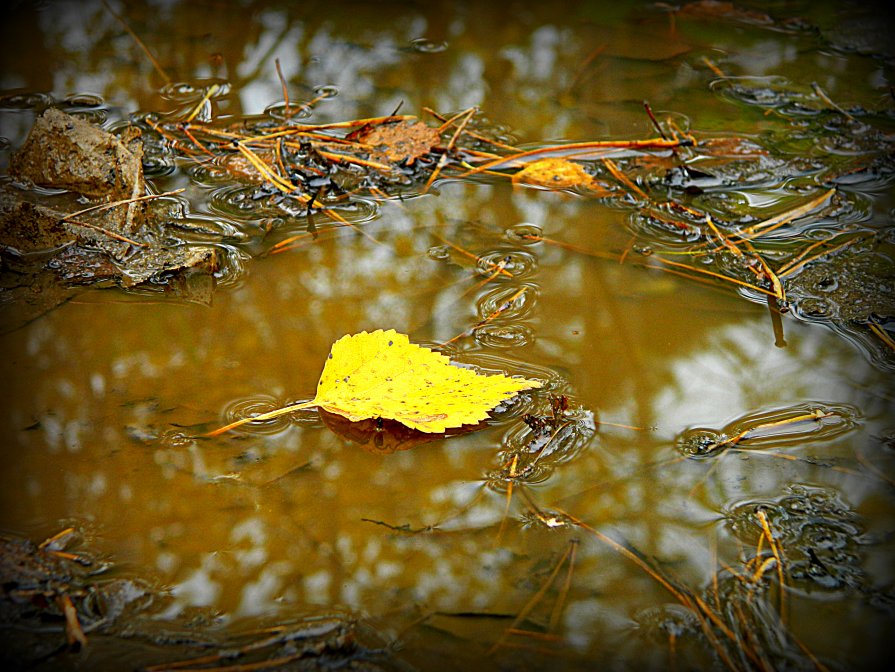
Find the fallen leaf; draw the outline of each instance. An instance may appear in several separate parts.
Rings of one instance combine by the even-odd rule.
[[[611,193],[595,181],[593,176],[586,171],[580,164],[561,158],[551,157],[536,160],[530,163],[511,177],[514,184],[526,184],[551,189],[577,189],[584,190],[593,195],[604,196]]]
[[[371,146],[375,148],[372,158],[383,161],[394,163],[405,161],[410,165],[417,159],[427,155],[440,143],[440,135],[438,130],[418,121],[404,121],[384,123],[362,128],[348,136],[348,138]]]
[[[317,392],[313,400],[237,421],[205,435],[215,436],[248,422],[266,420],[304,408],[316,407],[342,416],[353,422],[373,418],[396,420],[407,427],[428,433],[436,433],[485,420],[492,408],[522,390],[541,387],[541,382],[520,378],[512,378],[501,374],[485,375],[453,365],[448,357],[416,344],[410,343],[408,336],[391,329],[343,336],[334,343],[318,383]]]

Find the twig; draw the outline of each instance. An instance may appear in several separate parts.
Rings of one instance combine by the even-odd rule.
[[[70,219],[64,219],[66,223],[91,229],[116,240],[140,247],[150,247],[149,244],[136,241],[99,226],[86,222]]]
[[[275,66],[278,77],[282,87],[283,96],[285,104],[284,108],[284,112],[286,119],[291,116],[290,104],[288,90],[285,79],[282,72],[279,58],[275,58]]]
[[[64,216],[61,221],[65,222],[74,217],[93,212],[98,212],[113,208],[122,205],[126,205],[137,202],[157,199],[182,193],[186,189],[181,188],[159,194],[151,194],[133,198],[125,199],[99,205],[89,207],[69,214]]]
[[[171,80],[148,48],[143,42],[129,26],[125,20],[113,10],[106,0],[103,0],[103,4],[108,11],[121,23],[124,28],[131,36],[147,57],[163,80],[166,85],[171,83]]]

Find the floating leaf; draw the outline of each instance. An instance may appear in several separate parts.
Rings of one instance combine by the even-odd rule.
[[[579,164],[563,158],[550,157],[535,160],[511,176],[514,184],[525,184],[542,187],[548,189],[577,189],[587,191],[592,195],[605,196],[611,193],[595,181],[593,176],[589,173]]]
[[[542,386],[538,381],[508,377],[501,374],[481,375],[472,370],[452,365],[448,357],[410,342],[408,337],[393,330],[376,330],[342,337],[334,343],[318,383],[317,394],[313,400],[237,421],[208,434],[214,436],[251,421],[261,421],[304,408],[315,407],[343,416],[352,422],[372,418],[393,419],[408,427],[427,433],[438,433],[485,419],[492,408],[522,390]]]
[[[581,165],[562,158],[544,158],[534,161],[513,175],[513,181],[551,188],[561,189],[575,187],[585,187],[590,185],[593,178]]]

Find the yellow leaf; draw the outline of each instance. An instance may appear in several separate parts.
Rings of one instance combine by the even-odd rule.
[[[579,164],[562,158],[543,158],[532,162],[512,176],[513,183],[524,183],[544,187],[549,189],[590,188],[594,183],[593,177]]]
[[[538,381],[508,377],[501,374],[481,375],[472,370],[452,365],[449,358],[419,345],[410,343],[408,337],[393,330],[376,330],[342,337],[334,343],[318,383],[314,400],[238,421],[214,431],[208,436],[214,436],[247,422],[265,420],[303,408],[315,406],[353,421],[374,418],[392,419],[421,432],[436,433],[483,420],[495,405],[523,390],[542,386]]]

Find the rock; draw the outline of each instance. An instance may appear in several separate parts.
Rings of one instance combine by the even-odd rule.
[[[153,216],[145,201],[131,202],[146,191],[141,165],[142,143],[138,129],[127,129],[121,139],[82,120],[51,108],[37,119],[22,148],[11,157],[10,176],[26,185],[23,189],[8,183],[0,184],[0,309],[0,333],[16,329],[69,299],[77,289],[86,286],[117,286],[128,290],[136,287],[161,289],[178,300],[210,304],[219,264],[217,248],[207,245],[190,245],[167,230],[168,217]],[[49,194],[26,188],[28,184],[67,190],[63,193]],[[100,207],[85,208],[84,196],[94,199]]]
[[[30,182],[38,186],[65,189],[93,198],[100,198],[108,201],[129,199],[142,196],[145,190],[142,166],[142,143],[139,130],[130,128],[121,139],[85,121],[51,107],[37,118],[22,148],[11,157],[9,173],[13,178]],[[128,206],[119,226],[119,233],[135,233],[142,224],[139,208]]]

